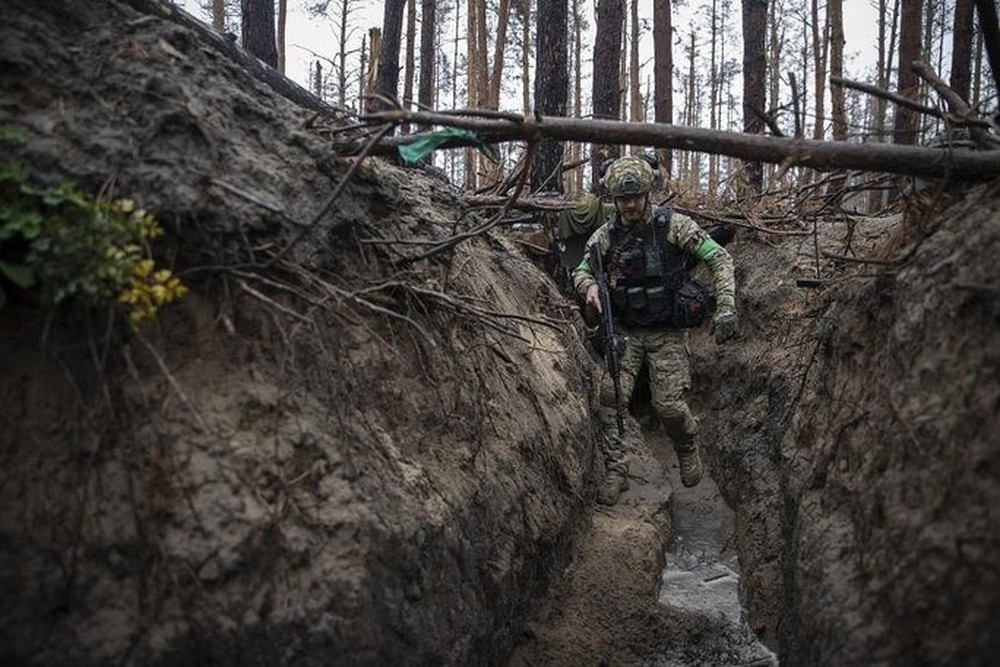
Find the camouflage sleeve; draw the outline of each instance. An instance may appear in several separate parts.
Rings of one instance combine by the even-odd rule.
[[[593,274],[594,269],[591,265],[589,257],[591,247],[596,244],[603,258],[610,245],[610,239],[607,222],[595,230],[588,240],[585,246],[583,259],[572,273],[574,288],[581,300],[585,299],[587,290],[596,283]]]
[[[712,273],[714,281],[714,293],[719,311],[735,309],[735,282],[733,261],[728,252],[710,237],[708,233],[687,216],[673,213],[667,241],[676,245],[708,266]]]

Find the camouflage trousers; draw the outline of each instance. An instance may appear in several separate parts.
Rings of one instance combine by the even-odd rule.
[[[690,451],[696,448],[697,422],[684,399],[684,394],[690,387],[689,355],[686,330],[660,330],[634,329],[625,332],[628,337],[620,365],[620,399],[626,410],[638,375],[645,361],[648,366],[653,408],[678,453]],[[618,437],[613,383],[609,375],[605,374],[601,381],[599,416],[606,469],[628,473],[628,431],[624,442]]]

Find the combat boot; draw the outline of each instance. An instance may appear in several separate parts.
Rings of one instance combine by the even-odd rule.
[[[599,504],[610,506],[616,504],[620,493],[628,489],[629,485],[627,474],[617,470],[609,470],[598,490],[596,499]]]
[[[696,447],[688,451],[677,453],[679,460],[681,478],[682,484],[686,487],[694,487],[699,483],[703,475],[703,467],[698,448]]]

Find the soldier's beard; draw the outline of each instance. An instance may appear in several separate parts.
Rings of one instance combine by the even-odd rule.
[[[643,205],[630,207],[623,209],[620,205],[618,209],[619,216],[622,222],[626,227],[630,227],[642,220],[646,205],[646,201],[644,200]]]

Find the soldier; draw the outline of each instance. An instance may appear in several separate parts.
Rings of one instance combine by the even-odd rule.
[[[655,176],[650,164],[640,157],[626,156],[614,161],[601,181],[617,210],[587,241],[587,252],[573,274],[574,288],[587,307],[601,312],[599,291],[589,252],[596,244],[606,275],[611,308],[616,324],[628,336],[620,360],[620,403],[617,407],[610,381],[602,382],[599,416],[607,474],[598,493],[598,503],[614,505],[620,493],[628,488],[628,462],[624,444],[616,433],[617,411],[625,409],[644,360],[648,365],[653,406],[679,457],[682,483],[689,488],[699,483],[703,470],[696,439],[697,423],[683,397],[690,384],[686,327],[698,324],[701,316],[689,317],[698,304],[685,299],[692,284],[685,266],[691,259],[705,264],[713,275],[716,310],[713,322],[715,340],[718,344],[734,336],[737,328],[733,263],[730,254],[689,217],[649,204]]]

